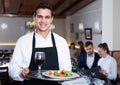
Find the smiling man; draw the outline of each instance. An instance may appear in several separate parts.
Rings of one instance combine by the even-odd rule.
[[[34,11],[33,18],[36,25],[36,27],[35,31],[29,34],[25,35],[18,39],[16,46],[14,50],[13,56],[10,63],[8,69],[9,67],[9,73],[10,77],[14,80],[21,81],[23,81],[23,85],[33,85],[37,83],[40,85],[58,85],[58,83],[56,82],[42,81],[44,80],[31,79],[27,77],[27,74],[31,71],[37,70],[38,68],[37,64],[35,63],[34,58],[35,52],[45,52],[46,58],[45,62],[41,67],[42,70],[56,70],[63,69],[71,71],[71,65],[69,49],[67,44],[66,40],[57,34],[52,32],[50,27],[53,20],[53,10],[51,6],[47,3],[40,3],[35,7]]]

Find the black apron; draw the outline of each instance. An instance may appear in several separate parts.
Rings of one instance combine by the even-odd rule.
[[[34,58],[35,52],[39,52],[40,51],[45,52],[46,58],[46,59],[42,66],[41,67],[42,70],[58,70],[59,69],[58,62],[58,58],[56,46],[55,41],[53,34],[54,33],[51,33],[51,37],[53,45],[53,47],[39,48],[35,48],[35,44],[36,42],[35,38],[35,34],[34,32],[33,39],[32,48],[32,52],[31,61],[29,67],[30,71],[33,71],[38,69],[38,67],[34,60]],[[31,79],[29,80],[24,80],[23,85],[37,85],[35,84],[42,85],[60,85],[56,82],[47,81],[43,80],[35,79]]]

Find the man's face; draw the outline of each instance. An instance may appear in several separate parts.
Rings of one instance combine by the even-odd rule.
[[[90,46],[85,47],[85,50],[88,55],[92,55],[93,53],[94,47],[92,45],[88,45]]]
[[[39,31],[43,31],[42,32],[50,30],[50,26],[52,22],[53,18],[52,14],[51,16],[51,11],[48,9],[43,9],[41,8],[36,11],[36,16],[33,17],[37,27],[38,30],[39,28]]]

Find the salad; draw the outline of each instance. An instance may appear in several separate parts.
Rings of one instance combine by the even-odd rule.
[[[49,76],[64,77],[72,77],[73,74],[69,71],[65,70],[59,70],[57,71],[51,71],[49,72]]]

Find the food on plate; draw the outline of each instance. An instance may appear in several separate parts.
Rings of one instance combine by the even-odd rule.
[[[49,74],[50,76],[54,76],[54,72],[52,71],[50,71]]]
[[[51,76],[64,77],[71,77],[72,75],[73,74],[69,71],[65,70],[60,70],[56,71],[50,71],[49,74]]]

